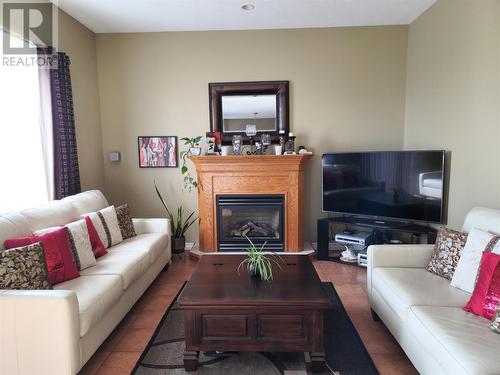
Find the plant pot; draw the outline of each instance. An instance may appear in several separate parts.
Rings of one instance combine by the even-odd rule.
[[[185,238],[184,236],[176,238],[174,237],[171,238],[171,250],[173,254],[176,254],[183,253],[185,249],[185,242],[186,244]]]
[[[249,274],[253,277],[256,278],[260,278],[260,274],[259,270],[255,264],[254,263],[250,263],[248,267]]]
[[[196,156],[200,156],[201,154],[201,148],[199,147],[191,147],[190,150],[191,155]]]

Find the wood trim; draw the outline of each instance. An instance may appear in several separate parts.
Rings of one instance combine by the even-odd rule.
[[[303,207],[304,173],[307,162],[311,159],[311,155],[259,155],[257,156],[209,156],[189,157],[195,165],[199,182],[198,195],[198,206],[200,219],[199,236],[200,250],[204,252],[213,252],[217,250],[216,195],[221,194],[283,194],[285,198],[285,251],[290,252],[303,251]]]

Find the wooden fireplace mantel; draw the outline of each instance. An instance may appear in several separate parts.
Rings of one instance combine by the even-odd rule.
[[[216,197],[222,194],[283,194],[285,199],[285,251],[290,252],[302,251],[303,245],[302,235],[303,231],[303,201],[304,171],[310,155],[254,155],[250,156],[206,156],[190,157],[196,168],[199,185],[198,192],[198,205],[200,218],[199,239],[200,250],[204,252],[217,252]]]

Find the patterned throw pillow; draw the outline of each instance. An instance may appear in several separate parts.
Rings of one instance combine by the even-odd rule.
[[[119,226],[122,236],[124,240],[132,237],[137,236],[133,224],[132,219],[128,205],[124,204],[116,208],[116,212]]]
[[[53,289],[49,281],[48,276],[47,264],[45,259],[43,247],[41,243],[37,243],[27,246],[7,250],[0,252],[0,289],[21,289],[26,290]]]
[[[82,219],[78,221],[70,223],[66,225],[69,231],[70,246],[72,250],[75,262],[79,271],[90,267],[96,265],[96,259],[93,252],[91,243],[90,238],[85,220]]]
[[[449,229],[445,228],[441,228],[438,233],[436,241],[433,255],[426,269],[430,272],[447,279],[451,279],[460,258],[461,252],[465,245],[467,238],[467,234]]]
[[[120,228],[116,211],[114,206],[110,206],[99,211],[83,215],[82,214],[82,218],[88,216],[92,222],[102,242],[106,249],[119,243],[123,241],[123,239]]]
[[[64,227],[59,227],[48,229],[44,232],[37,233],[33,236],[15,238],[6,240],[4,244],[6,249],[12,249],[34,244],[38,242],[42,244],[44,251],[44,255],[47,265],[49,282],[53,285],[76,278],[80,276],[69,245],[69,235],[68,228]]]
[[[500,304],[497,308],[497,310],[495,316],[493,317],[491,325],[491,329],[495,332],[500,334]]]

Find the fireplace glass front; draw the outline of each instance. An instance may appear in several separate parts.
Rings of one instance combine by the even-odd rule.
[[[272,251],[283,251],[284,247],[284,195],[224,195],[222,196],[217,196],[217,212],[218,246],[218,251],[240,251],[248,248],[248,241],[245,236],[252,240],[258,248],[267,241],[265,249]]]

